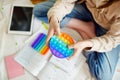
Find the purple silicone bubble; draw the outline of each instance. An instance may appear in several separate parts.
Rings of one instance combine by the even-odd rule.
[[[34,48],[39,42],[42,38],[44,35],[45,34],[41,33],[39,35],[32,44],[31,46]]]

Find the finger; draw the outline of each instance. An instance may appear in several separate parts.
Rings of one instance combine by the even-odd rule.
[[[74,58],[79,52],[79,50],[75,50],[75,51],[72,56],[67,59],[70,60]]]
[[[68,48],[72,49],[73,47],[75,49],[81,46],[81,42],[79,40],[78,42],[70,45],[68,45]]]
[[[55,26],[55,30],[57,35],[59,36],[60,34],[60,27],[58,23],[56,23]]]
[[[70,44],[72,45],[68,45],[68,48],[72,49],[73,47],[74,49],[76,44]]]
[[[50,38],[53,36],[54,32],[54,31],[51,27],[48,31],[46,42],[47,46],[48,45]]]
[[[56,33],[59,37],[60,33],[59,25],[56,30]]]

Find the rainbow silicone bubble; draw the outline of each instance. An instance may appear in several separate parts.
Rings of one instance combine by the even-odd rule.
[[[44,55],[49,51],[49,47],[47,46],[45,40],[46,42],[46,37],[48,36],[44,35],[46,34],[40,33],[36,39],[34,41],[31,46],[31,47],[41,54]]]
[[[51,51],[53,55],[59,58],[65,58],[69,57],[73,55],[74,51],[73,49],[69,49],[68,46],[69,44],[73,44],[74,42],[72,38],[67,34],[65,33],[61,33],[61,35],[59,36],[54,35],[50,40],[49,45]]]

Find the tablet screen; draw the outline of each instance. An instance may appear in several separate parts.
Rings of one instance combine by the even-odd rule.
[[[10,27],[10,30],[15,31],[30,31],[31,27],[30,29],[31,25],[32,15],[32,11],[33,7],[20,7],[14,6],[13,10],[12,19]]]

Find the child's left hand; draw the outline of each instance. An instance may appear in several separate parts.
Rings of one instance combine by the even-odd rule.
[[[81,40],[83,41],[78,41],[77,43],[67,46],[70,48],[74,48],[74,52],[73,57],[72,55],[69,59],[73,58],[76,54],[80,53],[83,49],[88,48],[92,48],[93,44],[91,41],[85,40]]]

